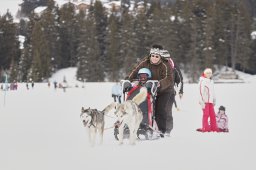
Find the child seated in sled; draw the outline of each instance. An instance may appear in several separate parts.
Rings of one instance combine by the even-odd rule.
[[[140,94],[140,88],[142,87],[146,87],[148,91],[147,94],[146,100],[142,102],[139,106],[139,108],[143,114],[143,118],[140,124],[140,126],[137,132],[137,137],[141,139],[143,138],[147,140],[155,139],[159,137],[159,131],[156,122],[154,118],[154,110],[155,98],[157,91],[157,89],[158,81],[154,80],[150,80],[151,76],[151,71],[147,68],[141,68],[138,72],[137,80],[136,78],[133,82],[128,81],[130,80],[125,80],[121,81],[123,91],[125,96],[124,95],[124,100],[132,100],[139,92]],[[114,124],[115,128],[114,134],[116,139],[118,139],[118,135],[119,133],[118,128],[121,122],[117,122]],[[129,131],[125,126],[124,133],[124,138],[128,137],[129,135]]]
[[[149,92],[153,95],[155,95],[157,88],[159,84],[158,81],[154,80],[150,80],[151,76],[151,71],[147,68],[142,68],[138,71],[137,78],[132,82],[128,81],[130,80],[126,80],[123,82],[121,82],[122,86],[123,92],[128,92],[127,97],[127,98],[129,97],[131,93],[133,93],[136,88],[145,87],[147,88]]]
[[[228,125],[228,118],[225,112],[225,108],[224,106],[220,106],[219,109],[218,113],[216,115],[216,120],[219,131],[220,132],[229,132]]]

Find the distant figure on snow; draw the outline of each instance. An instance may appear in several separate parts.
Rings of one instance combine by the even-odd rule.
[[[29,85],[27,81],[26,86],[27,90],[29,90]]]
[[[51,85],[51,84],[49,80],[48,81],[47,83],[49,89]]]
[[[114,103],[115,101],[116,103],[118,98],[118,102],[121,103],[121,98],[122,92],[120,83],[117,83],[113,85],[112,90],[112,96],[114,99]]]
[[[66,88],[68,87],[67,81],[65,77],[64,75],[64,77],[62,87],[64,92],[66,92]]]
[[[32,90],[34,87],[34,81],[32,81],[31,84]]]
[[[56,90],[58,86],[58,85],[57,81],[54,81],[54,89]]]

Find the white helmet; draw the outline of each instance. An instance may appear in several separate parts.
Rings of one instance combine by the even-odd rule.
[[[147,74],[149,79],[150,77],[151,79],[151,71],[147,68],[142,68],[138,71],[138,75],[143,74]]]

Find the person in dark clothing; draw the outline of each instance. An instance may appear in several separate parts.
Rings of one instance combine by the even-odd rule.
[[[128,77],[129,80],[132,81],[137,78],[138,71],[142,68],[147,68],[151,71],[152,75],[151,80],[157,80],[159,81],[159,85],[155,104],[155,116],[158,127],[160,131],[168,136],[170,135],[170,133],[173,128],[173,121],[172,112],[173,98],[170,98],[170,96],[174,96],[174,87],[173,74],[171,69],[167,61],[162,59],[161,56],[161,51],[164,48],[160,45],[153,45],[150,51],[150,52],[149,56],[143,59],[132,71]]]
[[[174,104],[176,109],[179,110],[179,109],[176,102],[175,98],[176,94],[176,90],[179,91],[178,93],[180,98],[181,99],[183,95],[183,78],[182,73],[178,65],[174,61],[171,57],[170,53],[166,50],[162,50],[162,56],[161,54],[162,58],[163,58],[168,61],[169,65],[173,71],[174,81],[175,91],[174,98],[172,95],[171,98],[173,97],[174,99]]]
[[[31,84],[32,90],[34,87],[34,81],[32,81]]]
[[[58,86],[58,85],[57,81],[54,81],[54,89],[56,90]]]

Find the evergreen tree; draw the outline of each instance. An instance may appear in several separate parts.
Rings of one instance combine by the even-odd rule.
[[[250,60],[249,59],[252,52],[250,48],[251,44],[250,36],[251,30],[252,21],[250,17],[250,14],[246,8],[246,6],[245,1],[240,1],[239,5],[238,6],[238,15],[240,15],[239,20],[240,20],[238,24],[239,24],[239,28],[237,46],[237,60],[235,64],[236,64],[236,69],[238,69],[245,72],[245,71],[249,69],[249,64]]]
[[[78,44],[77,37],[76,31],[77,33],[77,31],[74,26],[76,21],[75,20],[75,6],[71,3],[66,3],[60,10],[60,33],[61,53],[61,59],[60,68],[70,67],[71,66],[75,66],[77,61],[76,60],[77,52],[77,48],[76,50]]]
[[[9,70],[9,75],[10,73],[9,78],[9,82],[17,82],[18,78],[17,80],[18,76],[18,65],[17,61],[14,61],[14,59],[12,59]]]
[[[114,10],[109,18],[108,27],[108,33],[106,37],[107,45],[108,43],[107,48],[106,50],[107,52],[105,63],[105,69],[107,73],[107,77],[109,78],[109,81],[116,81],[118,80],[120,76],[119,74],[121,67],[122,60],[120,57],[120,29],[118,25],[119,25],[119,17],[116,16]]]
[[[24,19],[20,19],[20,21],[18,27],[18,34],[20,35],[27,36],[26,33],[27,27],[27,23]]]
[[[189,22],[189,27],[191,31],[190,44],[189,49],[186,55],[187,55],[187,58],[190,64],[186,63],[185,72],[190,77],[190,81],[193,82],[197,82],[200,74],[200,72],[202,69],[202,59],[200,62],[199,54],[200,50],[198,47],[199,40],[200,36],[200,32],[198,27],[198,20],[200,20],[196,17],[198,17],[194,12],[193,10],[195,9],[196,3],[194,0],[191,5],[192,9]]]
[[[191,37],[193,34],[191,27],[191,22],[193,18],[192,11],[192,6],[190,1],[177,1],[174,6],[174,17],[173,26],[175,31],[174,34],[178,36],[175,43],[173,47],[172,45],[170,51],[172,56],[175,60],[177,65],[178,64],[188,64],[190,61],[188,57],[189,57],[188,52],[190,48],[191,42]]]
[[[100,45],[97,38],[96,27],[96,22],[94,17],[92,13],[88,16],[86,24],[87,35],[85,40],[84,40],[86,43],[86,49],[87,47],[86,53],[85,55],[87,60],[83,61],[88,63],[85,78],[87,82],[100,82],[104,81],[104,77],[105,77],[104,73],[104,69],[103,62],[101,58],[101,54]]]
[[[129,9],[131,5],[131,4],[130,0],[121,0],[121,3],[122,13],[124,13],[128,11],[129,11]]]
[[[205,59],[204,60],[204,67],[207,68],[213,68],[213,67],[216,62],[215,53],[215,49],[213,41],[214,33],[214,25],[215,27],[214,21],[216,20],[214,20],[216,12],[215,13],[215,8],[212,4],[208,2],[209,3],[205,4],[205,8],[207,12],[204,28],[205,28],[205,37],[204,35],[205,41],[204,39],[205,46],[203,50],[203,55]]]
[[[32,32],[31,45],[33,46],[32,53],[32,64],[30,69],[29,78],[32,78],[33,81],[41,81],[49,77],[50,75],[49,70],[48,70],[50,67],[50,50],[48,42],[45,34],[43,28],[42,30],[43,27],[41,22],[36,22]]]
[[[230,8],[230,3],[226,0],[217,0],[214,4],[213,6],[215,11],[214,24],[215,22],[214,30],[214,34],[213,41],[215,49],[215,53],[216,61],[219,65],[223,65],[228,66],[228,65],[230,62],[230,35],[229,37],[230,29],[230,19],[231,15]]]
[[[33,10],[37,7],[35,1],[33,0],[22,0],[24,1],[20,4],[21,8],[21,16],[29,16]]]
[[[21,14],[19,15],[23,16],[27,16],[26,17],[30,16],[32,12],[36,7],[43,6],[47,6],[48,0],[22,0],[24,1],[20,4],[21,8],[21,12],[20,10]]]
[[[54,6],[54,2],[53,0],[49,0],[48,6],[46,10],[42,16],[41,17],[42,26],[46,39],[49,49],[49,55],[48,57],[50,61],[49,70],[48,68],[49,73],[48,74],[50,75],[58,69],[60,68],[61,58],[60,54],[61,54],[60,48],[61,46],[60,42],[59,27],[58,28],[59,23],[57,19],[58,19],[58,8]]]
[[[252,54],[250,55],[249,62],[250,60],[249,65],[249,71],[248,69],[249,73],[255,74],[256,72],[256,66],[255,68],[256,62],[256,50],[255,52],[256,48],[256,40],[255,39],[251,41],[253,42],[251,44]]]
[[[28,81],[30,77],[29,76],[29,71],[31,67],[32,61],[32,55],[33,57],[32,50],[32,32],[35,24],[34,13],[31,14],[29,18],[29,23],[28,21],[27,26],[25,32],[26,37],[25,40],[24,44],[24,48],[22,51],[21,57],[19,61],[18,68],[18,80],[21,81]]]
[[[147,14],[147,9],[145,5],[144,7],[146,10],[144,11],[138,11],[136,15],[133,20],[134,20],[134,31],[130,30],[132,34],[134,32],[134,39],[133,45],[134,47],[133,52],[134,50],[134,55],[139,58],[143,58],[144,56],[148,54],[148,48],[149,50],[152,44],[151,37],[151,35],[149,34],[151,26],[149,23],[148,16],[147,18],[146,12]]]
[[[162,38],[163,37],[162,34],[161,26],[163,23],[161,9],[160,2],[153,2],[148,12],[149,18],[149,27],[150,25],[149,34],[150,35],[149,40],[151,45],[154,44],[161,44]]]
[[[81,27],[80,32],[80,36],[78,40],[79,42],[77,56],[78,61],[77,66],[78,67],[77,72],[77,76],[76,74],[77,80],[84,81],[86,80],[89,74],[89,69],[88,71],[89,63],[89,58],[87,54],[87,47],[88,43],[85,41],[88,40],[87,29],[87,25],[86,16],[84,12],[82,11],[80,11],[77,17],[78,22],[79,22]]]
[[[131,70],[133,66],[136,62],[138,57],[136,51],[135,53],[136,46],[139,46],[139,44],[135,43],[136,35],[134,32],[134,19],[132,15],[128,15],[130,14],[127,12],[125,12],[122,17],[121,24],[121,39],[120,54],[120,58],[123,62],[122,63],[122,69],[121,73],[124,74],[120,76],[124,77],[127,76],[127,75]]]
[[[162,12],[161,10],[162,15],[161,17],[162,21],[161,26],[161,35],[160,40],[161,38],[161,44],[163,44],[165,49],[166,49],[170,52],[172,59],[176,60],[175,61],[175,64],[180,63],[181,63],[181,51],[184,52],[184,49],[180,50],[181,47],[182,49],[181,45],[180,41],[181,41],[179,36],[184,36],[182,35],[178,35],[180,34],[178,29],[181,24],[182,24],[178,19],[174,19],[174,14],[170,8],[166,6],[167,7],[162,7]]]
[[[96,29],[96,37],[99,44],[100,52],[100,59],[104,64],[105,59],[106,41],[106,36],[107,20],[107,16],[103,6],[101,2],[102,1],[95,1],[93,11],[93,15],[95,19]]]
[[[12,15],[8,12],[5,15],[1,16],[0,17],[0,70],[8,70],[10,67],[12,62],[13,64],[18,62],[20,56],[19,43],[16,32],[17,30],[17,28],[15,24],[13,23],[13,19]]]

